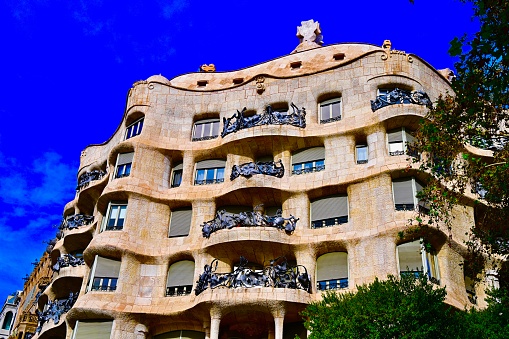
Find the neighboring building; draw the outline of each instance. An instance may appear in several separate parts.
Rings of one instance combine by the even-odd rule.
[[[37,325],[37,315],[36,313],[38,306],[37,304],[39,297],[51,282],[53,274],[51,267],[51,258],[49,253],[52,249],[52,245],[49,245],[47,250],[42,256],[39,261],[34,263],[35,266],[30,275],[25,278],[25,282],[22,293],[20,293],[19,298],[18,311],[13,322],[11,334],[9,338],[16,339],[29,339],[34,335]]]
[[[5,302],[2,307],[0,314],[0,339],[7,339],[10,334],[12,330],[14,321],[18,308],[20,291],[12,294],[7,297]]]
[[[424,271],[436,284],[447,287],[447,302],[461,309],[470,304],[462,268],[465,233],[474,221],[473,200],[466,196],[467,207],[457,207],[451,236],[437,229],[424,239],[431,251],[421,251],[421,235],[400,237],[418,209],[425,213],[429,206],[415,197],[426,181],[426,175],[408,164],[407,145],[428,107],[440,94],[451,90],[446,71],[437,71],[419,57],[392,49],[389,40],[382,47],[366,44],[337,44],[321,47],[319,25],[310,20],[299,27],[300,46],[289,55],[237,71],[215,73],[211,64],[202,66],[203,72],[181,75],[170,81],[159,75],[135,83],[129,92],[125,114],[115,134],[105,144],[89,146],[82,152],[76,198],[64,207],[63,235],[50,253],[57,272],[37,303],[44,320],[37,338],[277,338],[307,337],[299,312],[329,289],[352,291],[356,285],[414,270]]]

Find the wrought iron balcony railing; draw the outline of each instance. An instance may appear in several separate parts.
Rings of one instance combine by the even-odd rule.
[[[317,290],[321,291],[348,288],[348,278],[338,278],[340,279],[335,279],[318,281],[317,284]]]
[[[107,172],[105,172],[101,170],[92,170],[94,171],[87,172],[81,175],[78,180],[78,184],[76,190],[78,192],[82,189],[87,187],[90,183],[92,181],[99,180],[103,178],[106,173]]]
[[[375,100],[371,100],[371,108],[373,112],[379,109],[390,105],[399,104],[411,104],[424,105],[429,108],[432,108],[432,103],[427,94],[423,91],[418,90],[416,91],[407,91],[396,88],[388,92],[378,95]]]
[[[202,185],[215,184],[222,183],[224,182],[224,178],[221,178],[217,179],[209,179],[199,180],[195,180],[195,185]]]
[[[179,296],[189,295],[192,291],[192,285],[185,285],[181,286],[171,286],[167,287],[166,292],[166,296],[174,297]]]
[[[52,270],[55,272],[59,272],[61,268],[70,267],[68,266],[74,267],[78,266],[83,265],[85,264],[84,260],[81,256],[77,258],[70,254],[65,254],[62,256],[57,258],[57,262],[52,266]]]
[[[311,228],[315,229],[319,228],[328,227],[334,226],[347,223],[348,221],[348,216],[338,216],[340,217],[328,218],[329,219],[316,220],[312,221],[311,226]]]
[[[218,138],[218,135],[214,135],[210,136],[198,137],[193,137],[192,140],[193,142],[197,141],[201,141],[210,140]]]
[[[117,286],[118,278],[106,277],[95,277],[92,284],[91,289],[93,291],[105,291],[112,292],[116,290]]]
[[[292,175],[298,175],[316,172],[322,171],[325,169],[325,165],[318,165],[320,166],[308,167],[309,168],[296,169],[292,170]]]
[[[240,176],[248,178],[256,174],[261,174],[278,177],[279,178],[283,177],[284,173],[284,167],[281,159],[277,162],[272,161],[266,162],[251,162],[233,166],[232,169],[230,180],[233,180]]]
[[[43,325],[50,320],[53,320],[55,325],[59,324],[61,315],[68,312],[72,307],[77,299],[78,293],[71,292],[68,298],[62,299],[56,299],[52,301],[48,301],[43,311],[35,310],[38,318],[38,325],[36,331],[38,334],[41,330]]]
[[[94,216],[92,216],[81,214],[76,214],[69,216],[62,220],[61,224],[59,225],[59,229],[62,230],[66,229],[71,230],[79,228],[79,227],[91,224],[94,220]]]

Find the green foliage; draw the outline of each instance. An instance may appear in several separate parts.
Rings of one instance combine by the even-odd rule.
[[[458,326],[454,313],[451,308],[443,303],[446,293],[444,288],[439,288],[429,282],[425,276],[421,276],[417,279],[412,275],[407,275],[399,279],[390,275],[386,281],[376,280],[368,285],[358,286],[357,293],[343,293],[327,292],[324,296],[322,301],[310,304],[302,314],[306,320],[305,325],[311,332],[309,339],[374,338],[454,338],[457,332]]]
[[[417,141],[411,147],[414,151],[426,155],[421,158],[420,169],[431,174],[428,185],[420,194],[420,198],[427,200],[430,205],[430,218],[418,218],[419,223],[426,222],[426,226],[452,225],[452,207],[460,201],[464,201],[464,193],[474,193],[477,197],[475,208],[476,219],[468,243],[471,257],[466,264],[477,266],[465,268],[475,273],[484,268],[484,261],[493,254],[509,256],[509,0],[461,0],[473,4],[474,14],[480,22],[480,31],[470,38],[464,37],[454,39],[451,43],[450,54],[460,58],[455,65],[457,75],[452,84],[453,93],[447,93],[440,97],[421,124],[416,136]],[[477,156],[467,150],[467,144],[493,151],[493,156]]]

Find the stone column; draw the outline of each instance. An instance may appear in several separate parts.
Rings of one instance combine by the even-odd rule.
[[[283,339],[283,329],[285,313],[284,305],[280,302],[279,305],[275,307],[272,311],[272,315],[273,313],[275,327],[274,332],[274,339]]]
[[[204,321],[203,326],[205,334],[205,339],[210,339],[210,331],[211,333],[210,329],[211,323],[210,321]]]
[[[143,324],[139,324],[135,326],[135,333],[136,339],[144,339],[146,338],[149,331],[148,331],[147,327]]]
[[[219,339],[219,334],[221,318],[221,313],[219,309],[215,308],[212,308],[210,312],[211,318],[210,325],[209,338],[212,339]]]

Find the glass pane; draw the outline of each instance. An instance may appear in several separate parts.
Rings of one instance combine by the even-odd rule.
[[[325,167],[324,166],[324,160],[319,160],[315,162],[317,168]]]
[[[128,164],[126,164],[124,170],[124,176],[128,176],[129,175],[131,170],[131,166],[132,164],[130,163]]]
[[[321,106],[321,120],[325,120],[330,118],[330,105],[325,105]]]
[[[341,115],[341,103],[339,102],[337,102],[332,104],[332,118],[340,117]]]
[[[139,126],[138,129],[137,134],[140,134],[142,130],[143,126],[144,120],[142,120],[139,122]]]
[[[294,164],[293,167],[293,171],[297,171],[301,169],[302,169],[302,164]]]
[[[196,175],[196,179],[197,181],[201,181],[205,179],[205,170],[203,169],[199,169],[201,170],[197,170]]]
[[[212,180],[214,179],[215,173],[214,169],[207,169],[206,172],[206,177],[207,181]]]
[[[225,179],[224,178],[224,168],[218,168],[217,171],[216,179],[221,180]]]
[[[403,150],[403,143],[401,142],[396,142],[394,143],[389,143],[389,152],[402,152]]]
[[[121,206],[112,206],[110,212],[110,216],[108,222],[108,226],[114,226],[119,213],[119,207]]]
[[[207,123],[202,125],[203,127],[203,135],[204,137],[212,135],[211,134],[211,123]]]
[[[176,171],[174,173],[172,185],[175,186],[179,186],[181,183],[182,175],[182,171],[180,170]]]
[[[195,126],[193,138],[200,138],[202,135],[202,126],[204,125],[200,124],[196,124]]]
[[[361,161],[368,160],[368,152],[367,146],[360,146],[356,148],[357,150],[357,161]]]
[[[313,168],[313,162],[308,162],[304,163],[304,169],[309,169]]]
[[[126,212],[127,206],[123,205],[125,206],[120,206],[120,215],[119,219],[125,219]]]
[[[132,128],[132,126],[128,128],[127,131],[126,135],[126,139],[131,138]]]
[[[212,136],[218,136],[219,134],[219,121],[217,122],[212,123],[213,127],[212,125]]]

